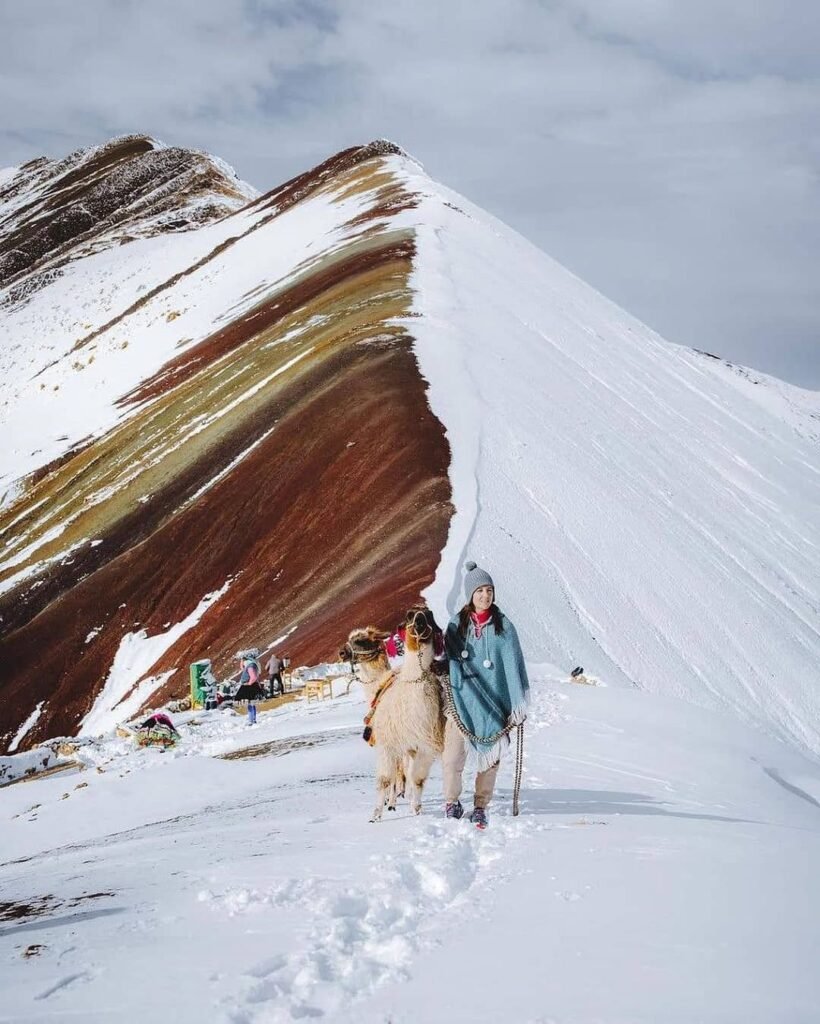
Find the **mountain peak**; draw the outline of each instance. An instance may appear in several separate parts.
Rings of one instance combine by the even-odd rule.
[[[102,145],[78,150],[58,161],[44,157],[31,160],[0,180],[0,288],[47,269],[52,271],[71,258],[123,242],[161,232],[183,230],[217,220],[241,207],[257,194],[223,162],[201,152],[166,145],[147,135],[135,134],[117,137]]]

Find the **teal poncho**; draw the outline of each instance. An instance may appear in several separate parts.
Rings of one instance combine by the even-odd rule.
[[[502,613],[503,632],[498,635],[491,621],[482,627],[480,638],[476,637],[475,625],[470,621],[465,639],[460,636],[458,619],[453,619],[448,626],[446,636],[446,649],[449,661],[449,687],[454,710],[464,727],[478,739],[467,739],[477,758],[477,770],[484,771],[499,760],[502,743],[509,738],[498,735],[504,727],[522,722],[526,716],[529,693],[529,683],[523,656],[515,628]]]

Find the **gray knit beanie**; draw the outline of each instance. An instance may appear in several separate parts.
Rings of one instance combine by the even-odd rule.
[[[491,576],[487,571],[478,567],[474,561],[467,561],[464,566],[467,571],[465,578],[465,593],[466,601],[470,603],[475,590],[483,586],[490,586],[494,588],[494,584]]]

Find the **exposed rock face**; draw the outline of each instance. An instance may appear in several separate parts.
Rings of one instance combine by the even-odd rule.
[[[131,680],[171,675],[160,690],[149,693],[151,704],[186,692],[189,662],[210,656],[220,677],[234,671],[233,652],[287,635],[286,651],[296,664],[332,659],[351,626],[373,622],[392,627],[433,577],[450,521],[449,449],[441,426],[430,411],[412,347],[410,278],[415,250],[413,230],[392,220],[416,201],[390,169],[391,143],[350,149],[266,195],[252,200],[192,262],[145,290],[107,322],[74,343],[63,359],[114,359],[122,337],[186,326],[184,309],[194,310],[222,280],[254,273],[202,337],[181,337],[177,354],[146,368],[120,400],[117,421],[91,438],[70,439],[64,451],[17,482],[14,498],[0,512],[0,624],[0,749],[7,746],[33,707],[44,701],[42,713],[18,750],[54,735],[75,733],[109,676],[124,637],[142,630],[154,638],[189,616],[204,596],[228,588],[214,607]],[[8,186],[34,198],[19,207],[0,243],[0,268],[17,286],[91,242],[109,244],[111,232],[178,231],[174,210],[191,227],[191,198],[222,194],[229,214],[243,197],[207,158],[177,150],[157,150],[137,136],[59,164],[28,165]],[[307,235],[305,259],[268,281],[265,260],[281,243],[278,220],[310,203],[339,220],[327,245]],[[48,284],[31,301],[47,302]]]
[[[0,191],[0,287],[7,287],[22,275],[46,266],[52,269],[83,251],[154,232],[186,229],[217,219],[247,203],[253,191],[227,173],[205,155],[174,147],[164,147],[145,135],[120,137],[99,148],[76,152],[61,160],[36,159],[25,165]]]

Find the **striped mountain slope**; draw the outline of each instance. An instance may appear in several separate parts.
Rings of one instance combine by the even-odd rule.
[[[451,516],[447,441],[429,407],[413,349],[410,287],[414,234],[392,220],[415,201],[388,167],[396,147],[374,144],[349,150],[264,196],[242,196],[221,167],[198,156],[161,149],[186,170],[148,195],[119,194],[125,207],[110,209],[101,226],[47,249],[40,244],[51,228],[70,219],[84,192],[54,173],[32,185],[37,169],[23,168],[0,195],[15,206],[7,266],[13,269],[1,306],[20,349],[2,353],[16,382],[6,398],[7,430],[15,445],[0,522],[0,604],[2,676],[0,731],[7,744],[36,705],[44,706],[22,747],[50,735],[76,732],[110,675],[124,640],[159,638],[121,696],[144,677],[165,682],[146,691],[154,702],[185,690],[188,662],[208,656],[222,676],[233,671],[235,650],[288,636],[287,650],[296,665],[333,657],[351,622],[393,622],[432,580]],[[150,141],[127,139],[74,159],[91,174],[97,192],[139,179]],[[179,223],[190,204],[201,210],[204,186],[193,196],[189,166],[194,162],[201,185],[226,190],[232,209]],[[14,414],[52,418],[51,452],[28,451]],[[173,630],[213,594],[222,595],[177,640]],[[104,397],[85,414],[71,407],[101,389]],[[99,320],[67,321],[83,302]]]

